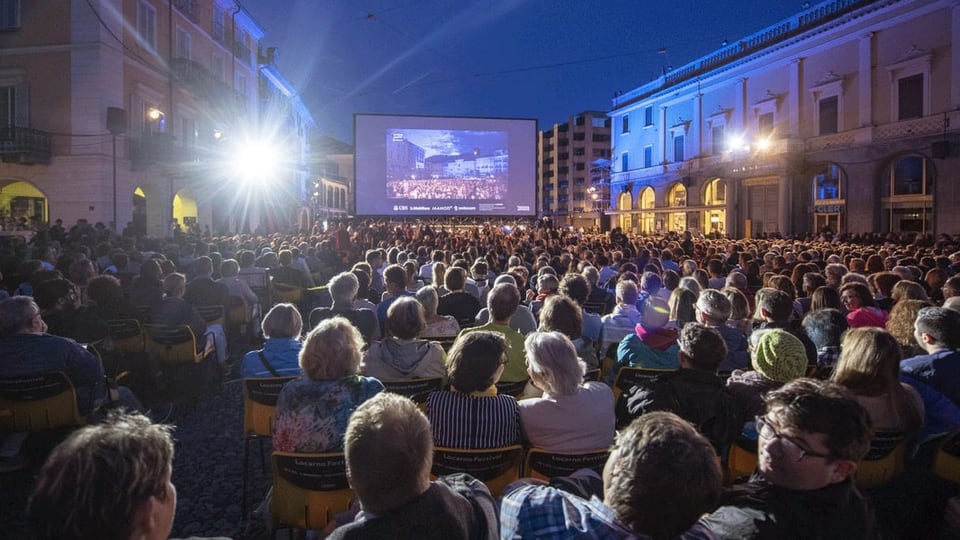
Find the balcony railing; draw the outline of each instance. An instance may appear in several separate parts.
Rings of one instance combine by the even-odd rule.
[[[52,142],[52,134],[35,129],[20,127],[2,127],[0,131],[0,158],[3,162],[27,164],[46,164],[50,162]]]
[[[150,165],[158,163],[168,163],[174,160],[175,156],[175,151],[173,138],[170,134],[164,133],[144,133],[141,137],[129,138],[130,154],[135,169],[143,169]]]
[[[195,23],[199,22],[198,11],[198,4],[197,0],[173,0],[173,4],[182,14]]]
[[[227,85],[213,76],[200,64],[191,60],[180,58],[175,58],[169,63],[173,78],[200,98],[220,101],[231,93]]]
[[[251,49],[244,44],[239,42],[235,42],[233,50],[235,57],[240,61],[249,66],[251,61]]]

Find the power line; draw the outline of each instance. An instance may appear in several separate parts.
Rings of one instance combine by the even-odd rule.
[[[163,70],[163,67],[159,68],[155,65],[141,56],[138,52],[131,49],[125,44],[121,38],[117,36],[114,32],[105,22],[90,0],[86,0],[86,3],[93,13],[101,25],[121,46],[125,50],[142,63],[150,67]]]

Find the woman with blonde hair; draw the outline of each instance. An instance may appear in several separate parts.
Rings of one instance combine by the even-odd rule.
[[[923,402],[915,389],[908,384],[900,382],[900,348],[895,338],[885,330],[873,327],[852,328],[844,334],[840,357],[831,377],[831,381],[843,386],[852,392],[857,400],[867,411],[871,419],[875,433],[897,433],[909,438],[922,427],[924,412]]]
[[[295,306],[289,303],[282,303],[274,306],[264,318],[261,327],[266,340],[262,349],[248,352],[243,358],[241,374],[244,377],[274,377],[296,375],[300,374],[299,357],[302,346],[300,339],[303,324],[301,315]]]
[[[438,315],[437,310],[439,300],[437,287],[422,287],[415,295],[416,299],[423,306],[425,321],[425,326],[420,335],[425,338],[455,338],[459,333],[461,328],[457,321],[453,316],[447,315]],[[437,266],[443,263],[436,263]]]
[[[893,287],[891,292],[891,296],[895,304],[900,301],[906,299],[911,299],[929,301],[929,297],[923,286],[918,283],[904,279],[896,283]]]
[[[299,362],[304,375],[286,384],[278,397],[273,445],[275,451],[306,453],[337,452],[343,450],[343,438],[350,414],[362,403],[383,390],[383,385],[377,379],[358,375],[364,341],[359,331],[345,318],[336,316],[320,322],[307,336],[299,356]]]
[[[910,299],[906,299],[894,304],[886,324],[886,329],[900,345],[902,358],[909,358],[927,353],[920,346],[915,337],[915,323],[920,309],[933,305],[929,301]]]
[[[742,332],[745,336],[749,337],[752,331],[752,326],[751,313],[748,300],[742,291],[735,287],[725,287],[720,291],[730,301],[731,307],[731,312],[725,326],[733,328]]]

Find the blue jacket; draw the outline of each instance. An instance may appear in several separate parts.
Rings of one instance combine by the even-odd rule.
[[[912,357],[901,362],[901,372],[932,387],[948,398],[956,405],[960,406],[960,351],[946,350],[931,354]]]
[[[299,340],[291,338],[270,338],[265,342],[263,352],[268,362],[280,376],[300,375],[300,370],[298,357],[302,345]],[[242,377],[270,377],[274,376],[263,364],[259,356],[259,351],[255,350],[245,354],[242,365]]]

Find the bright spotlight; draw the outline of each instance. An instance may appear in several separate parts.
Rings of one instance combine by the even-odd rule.
[[[270,143],[265,141],[249,142],[236,147],[230,166],[233,176],[247,182],[268,183],[272,181],[280,166],[281,154],[279,150]]]
[[[742,150],[746,146],[745,141],[742,135],[732,135],[728,140],[728,151],[737,151]]]
[[[762,151],[766,151],[771,148],[772,144],[769,138],[763,137],[756,142],[758,150]]]

